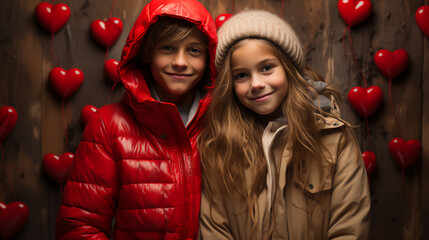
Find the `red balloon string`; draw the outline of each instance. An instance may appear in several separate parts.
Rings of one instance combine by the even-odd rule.
[[[111,89],[110,90],[108,95],[104,103],[104,105],[108,105],[107,104],[109,101],[111,97],[111,95],[115,88],[117,84],[118,83],[114,83]]]
[[[106,51],[104,59],[104,62],[106,62],[109,50],[109,48],[107,48]]]
[[[109,15],[109,19],[112,15],[115,4],[115,0],[113,0],[113,1]]]
[[[352,38],[351,33],[350,27],[348,30],[349,34],[349,37],[351,49],[353,62],[354,66],[356,71],[360,73],[362,78],[364,82],[365,90],[367,87],[367,80],[365,76],[361,67],[357,64],[356,55],[354,50]]]
[[[232,9],[232,13],[235,14],[235,5],[234,0],[231,0]]]
[[[68,123],[70,122],[71,118],[71,109],[70,104],[67,100],[66,104],[67,104],[66,108],[67,106],[66,119],[66,129],[68,129]],[[66,148],[65,148],[68,153],[69,150],[69,142],[68,131],[67,133],[67,137]]]
[[[51,32],[51,54],[53,58],[56,65],[57,66],[59,66],[58,60],[56,58],[54,52],[54,32]]]
[[[373,151],[372,138],[371,140],[370,131],[368,120],[368,119],[365,115],[365,122],[367,134],[368,143],[369,147],[370,150]]]
[[[355,69],[356,72],[360,73],[364,83],[365,89],[369,88],[368,87],[367,80],[364,73],[363,72],[362,68],[358,65],[356,58],[356,55],[354,50],[351,32],[351,27],[352,26],[348,25],[343,34],[343,41],[344,53],[346,53],[346,45],[345,40],[347,32],[348,32],[350,44],[351,53],[352,57],[353,65]],[[372,142],[370,134],[370,129],[368,121],[368,119],[365,115],[365,122],[367,134],[368,141],[369,147],[372,152],[373,149]]]
[[[351,26],[349,25],[345,30],[343,33],[343,37],[342,39],[344,51],[344,55],[346,52],[346,44],[345,40],[347,36],[347,32],[348,32],[350,43],[351,52],[353,63],[355,70],[355,71],[360,73],[362,78],[364,82],[365,90],[367,87],[367,80],[362,70],[359,66],[356,59],[356,55],[354,50],[352,38],[351,33]]]
[[[7,170],[5,158],[2,144],[0,141],[0,150],[2,158],[2,162],[4,170],[5,177],[8,182],[9,180],[10,187],[13,194],[14,199],[16,200],[16,195],[14,185],[12,180],[9,175]]]
[[[67,100],[66,104],[67,106],[66,105],[67,109],[67,114],[66,112],[67,119],[66,117],[67,124],[67,126],[71,119],[71,109],[70,104]]]
[[[56,0],[53,0],[51,4],[52,5],[54,5],[55,1]]]
[[[348,27],[344,30],[343,35],[342,41],[343,45],[343,50],[345,55],[346,53],[346,41],[345,43],[346,35],[347,31],[349,30],[351,26],[349,24]]]
[[[68,151],[68,144],[69,146],[68,142],[70,140],[68,140],[67,123],[65,116],[65,112],[64,109],[65,101],[67,100],[63,99],[62,104],[62,120],[65,133],[65,147],[64,145],[65,151]]]
[[[400,127],[399,126],[397,117],[396,113],[394,109],[393,99],[391,90],[392,80],[393,79],[389,78],[389,99],[391,107],[392,114],[393,114],[396,127],[401,138],[402,138],[403,135]]]
[[[2,159],[2,163],[4,166],[4,170],[6,174],[6,165],[4,155],[2,144],[0,141],[0,148]]]
[[[282,0],[282,4],[280,14],[281,18],[283,16],[284,2],[284,0]]]
[[[117,84],[116,82],[115,82],[110,91],[110,93],[112,93]]]

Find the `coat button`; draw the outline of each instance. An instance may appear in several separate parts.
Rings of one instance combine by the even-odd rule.
[[[310,183],[308,187],[310,188],[308,189],[313,189],[313,185],[311,184]]]
[[[166,135],[165,137],[165,134],[162,134],[161,137],[161,139],[165,139]]]

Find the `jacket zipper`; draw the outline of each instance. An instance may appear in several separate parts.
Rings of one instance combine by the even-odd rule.
[[[189,177],[191,181],[191,207],[191,218],[192,220],[190,226],[190,232],[192,237],[194,236],[194,232],[195,228],[194,224],[196,220],[195,218],[194,220],[194,208],[195,202],[194,191],[195,185],[193,171],[192,150],[192,146],[189,134],[187,135],[190,145],[190,160]],[[204,100],[200,100],[196,111],[192,119],[189,123],[188,126],[193,127],[193,125],[197,118],[198,118],[201,107],[201,102]],[[186,130],[186,125],[185,128]],[[191,130],[193,129],[188,129]]]
[[[185,151],[182,153],[182,157],[184,177],[186,182],[185,186],[187,185],[189,186],[190,208],[189,214],[191,215],[190,220],[191,218],[191,222],[189,225],[189,227],[187,235],[187,239],[193,239],[194,222],[195,222],[194,215],[194,209],[195,201],[193,196],[194,194],[194,177],[192,173],[193,173],[192,157],[192,148],[191,139],[189,136],[188,131],[186,126],[184,126],[187,140],[190,143],[185,148],[189,147],[189,151]],[[198,104],[197,110],[194,116],[188,125],[191,126],[195,119],[199,111],[200,107]],[[189,162],[189,170],[186,169],[188,164],[186,163]],[[189,159],[189,161],[186,160]]]

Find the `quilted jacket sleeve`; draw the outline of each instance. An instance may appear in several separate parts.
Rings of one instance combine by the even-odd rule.
[[[327,239],[368,239],[369,235],[370,215],[369,217],[370,207],[370,195],[366,172],[363,159],[357,142],[351,130],[347,129],[344,136],[348,141],[344,148],[338,153],[334,178],[332,187],[330,211],[331,210]]]
[[[115,212],[118,187],[118,180],[114,162],[110,145],[110,140],[103,121],[99,115],[93,117],[86,127],[83,134],[81,142],[75,154],[75,162],[69,172],[68,180],[65,185],[63,196],[56,223],[56,239],[109,239],[113,217]]]

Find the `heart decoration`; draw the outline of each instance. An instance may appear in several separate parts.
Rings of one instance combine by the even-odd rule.
[[[50,85],[54,90],[54,91],[65,99],[69,97],[77,91],[83,82],[84,76],[81,70],[74,68],[70,69],[66,71],[62,68],[56,67],[50,71],[49,76],[49,81]]]
[[[90,105],[86,105],[88,106],[83,107],[80,114],[81,120],[82,125],[84,126],[88,125],[87,124],[90,120],[98,111],[98,109],[94,106]]]
[[[66,179],[67,178],[67,174],[74,161],[74,154],[69,152],[63,153],[60,157],[54,154],[50,153],[46,155],[43,159],[43,168],[46,173],[53,179],[57,182],[59,183],[63,183]]]
[[[429,38],[429,6],[422,6],[416,11],[415,18],[418,25],[421,30],[424,34],[425,36]]]
[[[381,49],[375,54],[374,59],[375,63],[378,68],[387,78],[392,79],[396,77],[404,71],[408,65],[409,59],[407,51],[403,49],[398,49],[393,52],[385,49]]]
[[[119,62],[114,59],[108,59],[104,64],[104,70],[107,77],[115,83],[119,83],[121,81],[119,75],[117,68],[119,63]]]
[[[108,20],[104,22],[100,20],[96,20],[92,22],[90,28],[91,34],[95,40],[103,46],[107,48],[110,48],[117,40],[121,33],[123,28],[123,24],[121,20],[118,18],[113,17],[108,19]]]
[[[17,113],[15,109],[13,107],[9,106],[4,106],[0,108],[0,142],[4,140],[10,133],[13,129],[17,121]]]
[[[71,13],[70,8],[66,4],[60,3],[53,6],[50,4],[45,2],[41,2],[36,6],[35,11],[35,16],[38,22],[48,31],[52,33],[56,32],[64,26],[67,22],[69,18]]]
[[[390,141],[389,145],[389,149],[392,156],[398,165],[403,169],[409,166],[418,160],[420,157],[422,149],[421,144],[418,140],[410,140],[406,142],[405,141],[404,139],[400,138],[395,138]]]
[[[362,155],[364,162],[367,173],[369,175],[373,172],[376,167],[377,158],[376,157],[375,153],[371,151],[366,151],[362,153]]]
[[[215,20],[215,24],[217,29],[219,29],[223,24],[225,22],[234,15],[227,13],[222,13],[224,14],[220,14]]]
[[[356,112],[363,117],[368,117],[374,113],[381,104],[383,99],[383,93],[381,89],[377,86],[373,86],[366,89],[361,87],[354,87],[349,91],[348,96],[349,101],[353,107]]]
[[[6,239],[10,237],[18,231],[26,222],[28,218],[29,212],[27,205],[21,202],[13,202],[8,205],[0,201],[0,238]]]
[[[371,14],[372,9],[372,5],[370,1],[368,0],[339,0],[337,4],[338,9],[341,16],[346,23],[350,26],[354,26],[359,24],[368,18]]]

